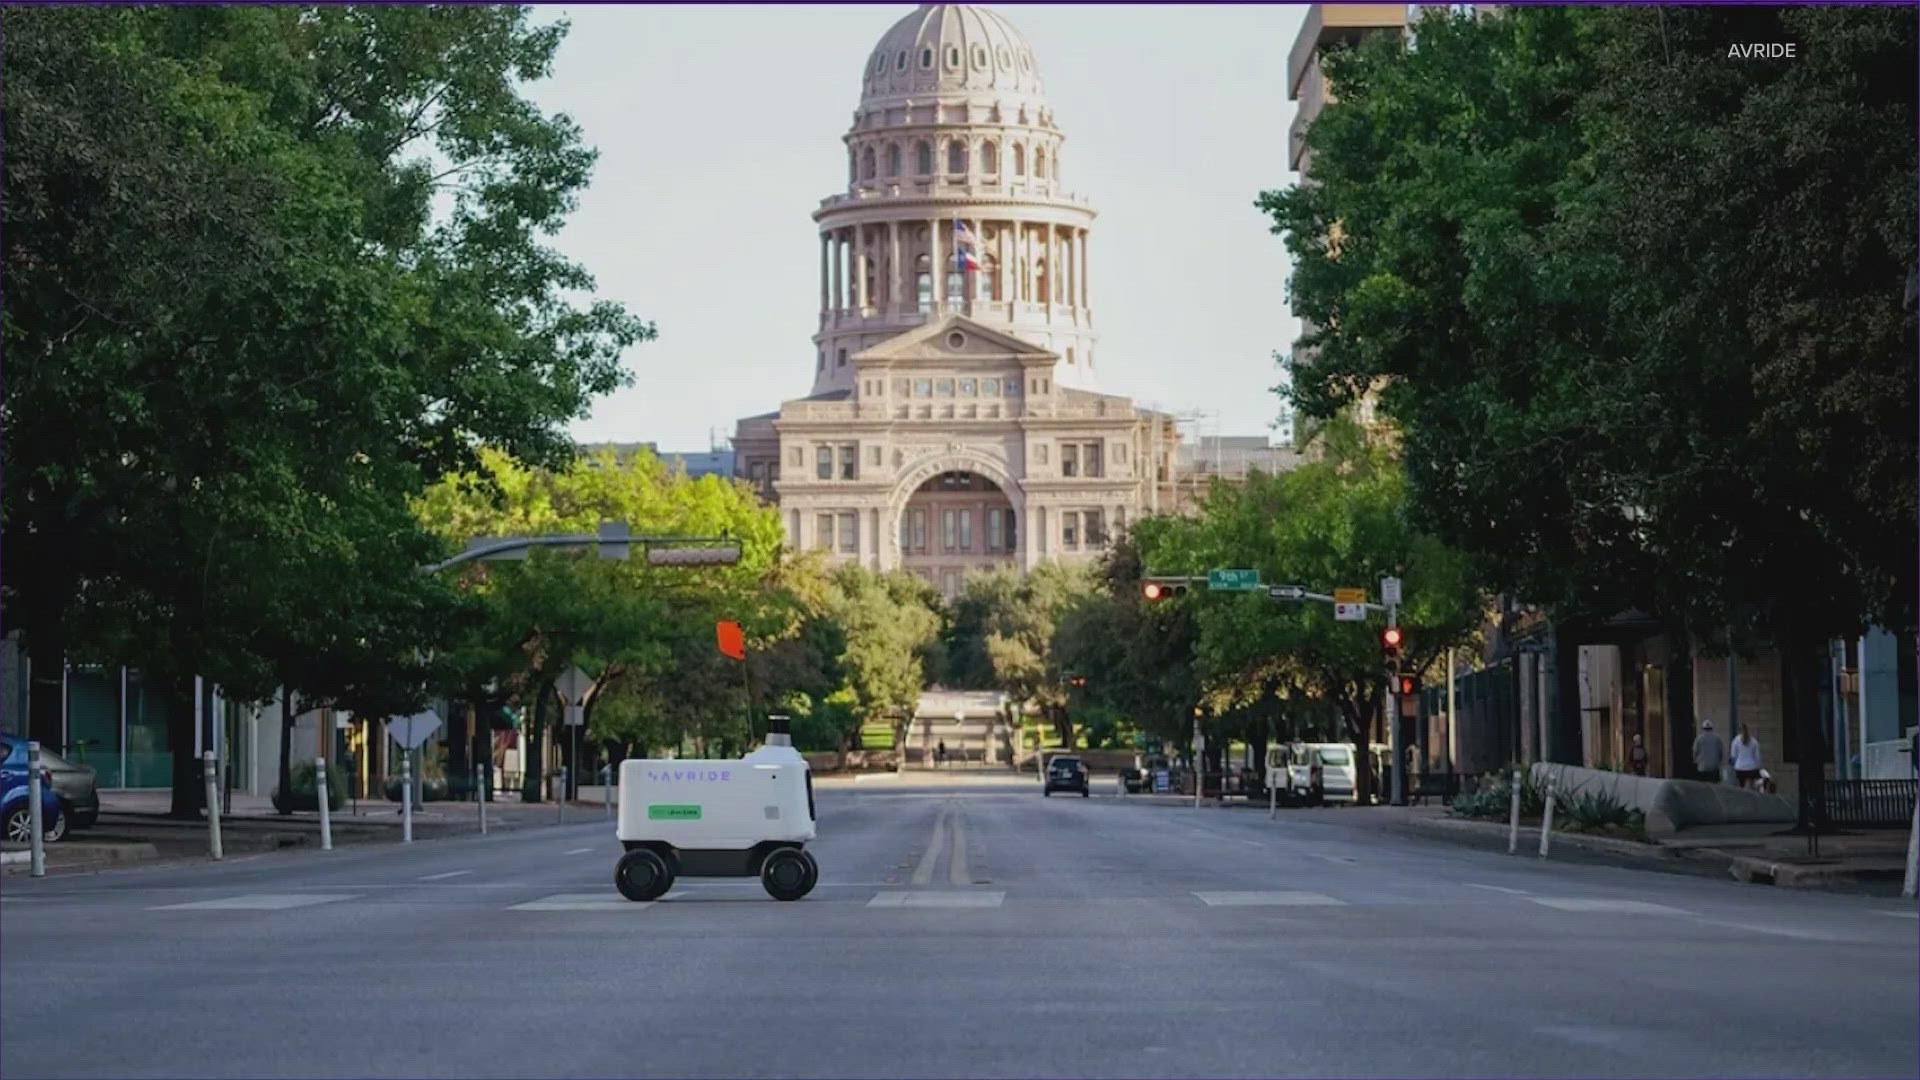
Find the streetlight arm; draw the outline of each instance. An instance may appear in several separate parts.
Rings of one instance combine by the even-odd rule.
[[[449,559],[422,567],[422,573],[430,575],[467,562],[493,558],[537,547],[578,547],[591,546],[601,549],[613,548],[617,554],[634,545],[649,549],[655,546],[699,544],[712,545],[732,545],[735,562],[738,558],[739,542],[730,538],[692,537],[637,537],[597,535],[568,535],[510,538],[475,546]],[[725,560],[714,560],[716,565]]]

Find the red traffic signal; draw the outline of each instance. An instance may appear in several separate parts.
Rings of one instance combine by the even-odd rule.
[[[1187,585],[1182,581],[1162,581],[1151,580],[1143,582],[1143,595],[1148,604],[1186,595]]]
[[[1387,659],[1391,660],[1399,658],[1403,642],[1403,633],[1396,625],[1382,631],[1381,640],[1383,651]]]
[[[1403,698],[1415,696],[1419,691],[1419,683],[1417,677],[1410,675],[1400,675],[1398,679],[1398,696]]]
[[[1143,593],[1146,600],[1151,602],[1160,600],[1165,594],[1165,587],[1157,583],[1148,582],[1143,585]]]

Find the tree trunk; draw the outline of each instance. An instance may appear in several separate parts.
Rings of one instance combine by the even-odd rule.
[[[1371,806],[1374,787],[1374,778],[1368,728],[1363,711],[1363,703],[1342,698],[1339,704],[1348,735],[1355,745],[1354,773],[1355,777],[1355,806]]]
[[[200,761],[195,757],[196,721],[192,678],[168,680],[172,689],[167,732],[172,761],[172,793],[170,817],[198,819],[206,808],[205,788]]]
[[[544,734],[547,712],[547,700],[551,693],[551,688],[543,684],[536,691],[532,718],[525,726],[522,797],[525,803],[538,803],[542,801],[544,768],[542,739]]]
[[[293,714],[291,710],[291,690],[283,685],[280,696],[279,759],[277,775],[279,798],[276,808],[282,815],[291,815],[293,802],[291,787],[291,751],[293,724]]]
[[[58,752],[65,750],[65,710],[64,676],[67,660],[64,635],[56,625],[35,626],[28,637],[29,678],[30,692],[28,728],[29,738],[40,743],[47,751]]]

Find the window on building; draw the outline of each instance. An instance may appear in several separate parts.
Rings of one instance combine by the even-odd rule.
[[[1020,144],[1015,144],[1013,148],[1013,172],[1016,177],[1025,177],[1025,147]]]
[[[1062,477],[1075,477],[1079,475],[1080,453],[1080,448],[1077,444],[1069,443],[1063,443],[1061,447],[1060,464],[1060,469]]]
[[[1102,512],[1097,510],[1089,510],[1082,513],[1084,535],[1086,546],[1091,549],[1104,547],[1106,543],[1106,536],[1104,530],[1104,516]]]
[[[1101,443],[1088,443],[1084,449],[1083,462],[1085,466],[1085,476],[1096,478],[1103,476],[1102,448]]]
[[[934,54],[932,48],[922,48],[920,56],[920,67],[923,69],[928,69],[932,67]]]
[[[850,554],[858,552],[858,513],[853,511],[845,511],[838,514],[838,529],[839,551]]]
[[[841,348],[837,350],[836,363],[836,367],[845,367],[848,359],[847,349]]]
[[[965,291],[964,274],[957,269],[948,271],[946,295],[949,305],[957,305],[964,301]]]
[[[833,547],[834,525],[834,515],[829,513],[817,514],[816,521],[816,530],[815,545],[816,550],[831,551]]]
[[[990,140],[982,141],[980,150],[981,158],[981,169],[983,173],[992,174],[998,172],[998,158],[997,144]]]
[[[916,144],[916,175],[930,175],[933,171],[933,156],[931,143],[925,141],[921,141]]]
[[[959,595],[960,581],[960,575],[958,571],[949,570],[943,572],[942,576],[944,597],[950,601]]]
[[[869,147],[863,151],[862,160],[862,179],[873,179],[876,174],[876,156],[873,148]]]
[[[942,551],[950,553],[956,550],[958,537],[957,518],[956,511],[949,509],[941,511]]]
[[[928,531],[927,512],[923,509],[916,509],[911,512],[912,524],[912,549],[918,553],[926,552],[928,545]]]
[[[1043,147],[1036,147],[1034,153],[1034,175],[1036,179],[1044,179],[1048,176],[1046,152]]]
[[[757,461],[749,462],[748,471],[750,481],[757,486],[762,482],[765,472],[765,467],[764,463]]]
[[[961,62],[961,50],[956,46],[949,46],[947,50],[947,55],[946,62],[948,67],[958,67]]]
[[[977,382],[973,379],[962,379],[959,383],[959,394],[963,397],[973,397],[977,395]]]
[[[825,365],[825,350],[822,348],[817,351],[817,371],[824,371]]]
[[[1071,366],[1075,364],[1075,351],[1073,347],[1069,346],[1065,351],[1066,362]]]
[[[939,397],[952,397],[954,393],[954,380],[949,378],[937,380],[936,385],[936,392]]]
[[[915,382],[914,394],[918,397],[932,397],[932,379],[920,379]]]
[[[1036,288],[1033,297],[1040,302],[1045,302],[1049,295],[1050,281],[1046,260],[1044,258],[1036,261]]]
[[[894,380],[893,391],[895,396],[903,398],[907,397],[911,395],[911,380],[903,378],[898,378]]]
[[[965,142],[958,140],[954,140],[949,143],[948,152],[947,171],[951,174],[964,174],[967,170],[967,154]]]
[[[1000,293],[1002,276],[996,259],[991,254],[982,258],[980,270],[975,273],[978,283],[977,298],[984,301],[997,301],[1001,299]]]
[[[840,449],[840,463],[841,467],[840,476],[842,480],[853,480],[857,478],[858,458],[858,444],[843,444]]]
[[[986,551],[991,552],[998,552],[1003,550],[1003,531],[1002,516],[1004,511],[997,509],[989,509],[986,513]]]
[[[892,144],[887,147],[887,176],[896,177],[900,175],[902,162],[899,144]]]
[[[830,480],[833,474],[832,467],[833,450],[830,446],[821,445],[815,447],[816,457],[816,474],[818,480]]]
[[[982,396],[991,397],[997,397],[999,394],[999,380],[992,378],[981,380],[981,392]]]
[[[973,548],[973,517],[971,509],[963,509],[959,512],[959,551],[970,552]]]
[[[1062,523],[1061,540],[1063,548],[1067,550],[1078,550],[1078,540],[1079,512],[1067,511],[1062,514]]]
[[[1004,526],[1004,551],[1010,552],[1017,549],[1017,518],[1014,510],[1006,508],[1003,512]]]
[[[1010,377],[1002,380],[1002,388],[1004,395],[1010,398],[1020,396],[1021,392],[1020,379]]]

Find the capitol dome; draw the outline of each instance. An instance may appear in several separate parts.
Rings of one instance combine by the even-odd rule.
[[[1013,98],[1036,98],[1042,93],[1039,73],[1031,46],[1012,24],[991,9],[971,5],[925,4],[899,21],[884,35],[868,59],[863,86],[863,102],[909,95],[977,91]]]

